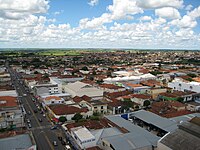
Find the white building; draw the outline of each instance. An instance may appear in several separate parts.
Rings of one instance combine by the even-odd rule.
[[[43,100],[43,101],[45,105],[56,104],[61,104],[65,102],[66,101],[62,98],[57,96],[46,96]]]
[[[72,128],[71,130],[71,134],[74,139],[79,146],[83,149],[96,146],[95,136],[85,127],[79,126],[81,127]]]
[[[168,87],[169,87],[175,90],[181,91],[185,92],[183,91],[192,91],[198,93],[200,93],[200,83],[196,82],[187,82],[179,78],[175,78],[172,82],[168,83]]]
[[[64,86],[65,93],[66,92],[70,94],[71,94],[72,97],[78,96],[80,97],[85,95],[93,98],[94,97],[102,97],[103,95],[103,90],[97,88],[93,86],[92,85],[77,81],[78,82],[72,83],[70,83]]]
[[[117,76],[117,77],[112,78],[108,78],[104,79],[104,82],[107,83],[113,83],[123,81],[135,81],[139,82],[144,80],[155,79],[156,79],[156,76],[153,75],[149,73],[147,74],[137,74],[131,75],[127,73],[126,75],[124,71],[122,74]],[[115,73],[116,75],[116,72]]]

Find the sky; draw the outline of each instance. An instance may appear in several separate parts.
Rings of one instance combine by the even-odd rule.
[[[0,0],[0,48],[108,48],[151,49],[196,49],[200,50],[200,0]]]

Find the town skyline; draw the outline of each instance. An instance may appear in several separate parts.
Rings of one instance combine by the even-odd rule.
[[[1,5],[0,10],[0,41],[1,43],[0,48],[105,48],[128,49],[178,49],[193,50],[199,49],[200,45],[200,28],[199,23],[200,2],[193,0],[165,0],[161,1],[143,0],[127,0],[123,1],[117,0],[82,0],[68,1],[62,0],[58,1],[52,0],[35,0],[37,1],[30,0],[27,2],[23,0],[19,1],[14,0],[12,1],[0,1]]]

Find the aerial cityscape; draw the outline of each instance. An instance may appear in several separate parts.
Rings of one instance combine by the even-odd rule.
[[[200,150],[200,1],[196,0],[0,0],[0,150]]]

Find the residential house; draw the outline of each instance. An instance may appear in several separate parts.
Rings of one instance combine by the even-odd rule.
[[[68,121],[72,119],[72,118],[76,113],[80,113],[81,114],[85,117],[92,115],[92,113],[90,110],[89,112],[87,108],[81,108],[80,106],[76,105],[69,105],[61,104],[57,104],[55,105],[50,105],[46,107],[49,113],[51,118],[53,119],[54,118],[58,119],[60,118],[58,117],[65,116]]]
[[[73,98],[74,101],[83,107],[87,107],[88,109],[89,110],[93,112],[94,113],[98,113],[105,114],[109,111],[107,109],[108,101],[104,99],[92,99],[92,98],[85,95],[81,97],[79,97],[77,96]]]
[[[85,149],[87,148],[96,146],[95,137],[95,136],[91,134],[91,132],[85,127],[81,127],[81,126],[79,127],[71,128],[71,134],[73,138],[80,147],[81,149]]]
[[[12,96],[0,96],[0,128],[10,128],[23,127],[24,125],[24,120],[23,116],[22,111],[19,106],[17,102],[17,98]]]
[[[181,91],[185,92],[183,91],[190,91],[198,93],[200,93],[200,83],[198,82],[191,81],[193,82],[191,82],[185,81],[179,78],[175,78],[173,81],[168,83],[168,87],[169,87],[175,90]]]
[[[109,92],[109,93],[123,91],[126,89],[123,87],[118,86],[111,84],[100,84],[99,87],[101,89],[105,92]]]
[[[150,105],[151,102],[150,102],[152,98],[151,97],[150,95],[140,94],[131,94],[127,95],[120,97],[116,98],[123,101],[128,100],[129,100],[137,104],[142,107],[148,105],[146,104]]]
[[[166,88],[150,88],[149,90],[148,88],[147,94],[151,95],[152,97],[152,99],[156,100],[158,96],[160,93],[164,93],[168,91],[168,89]]]
[[[57,104],[61,104],[65,102],[66,101],[62,98],[57,96],[48,96],[43,99],[43,103],[46,105]]]

